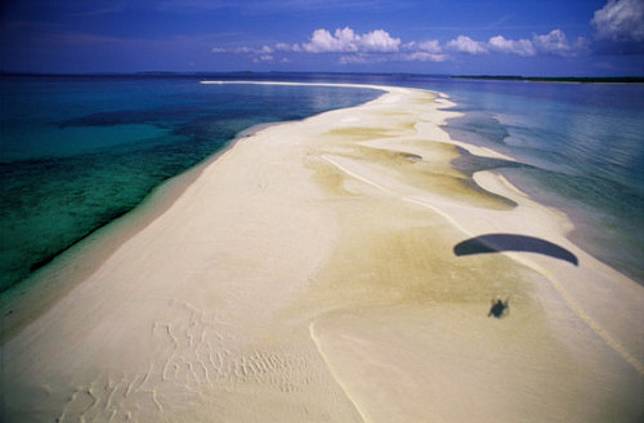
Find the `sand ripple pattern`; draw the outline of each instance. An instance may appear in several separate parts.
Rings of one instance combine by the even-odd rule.
[[[174,301],[169,314],[175,316],[180,313],[184,317],[179,321],[156,320],[150,328],[154,342],[151,350],[163,352],[150,363],[144,373],[120,374],[107,373],[98,377],[87,384],[74,389],[57,420],[58,422],[125,421],[177,421],[176,416],[219,416],[230,405],[227,396],[259,394],[258,390],[280,394],[298,393],[304,387],[321,380],[308,364],[310,360],[303,354],[282,349],[266,350],[240,347],[232,349],[225,346],[237,343],[226,332],[228,325],[218,319],[214,313],[207,313],[188,303]],[[196,415],[191,414],[195,409],[204,411]],[[304,409],[300,410],[305,416],[309,411]]]

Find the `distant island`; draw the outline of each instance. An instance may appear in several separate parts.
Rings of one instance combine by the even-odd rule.
[[[502,80],[520,81],[541,82],[564,82],[587,83],[644,83],[644,77],[640,76],[603,77],[537,77],[508,75],[456,75],[449,77],[455,79]]]

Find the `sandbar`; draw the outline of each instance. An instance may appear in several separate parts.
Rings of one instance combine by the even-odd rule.
[[[418,89],[347,84],[322,84],[348,88],[374,88],[384,93],[376,99],[356,107],[327,112],[299,121],[270,126],[245,137],[199,170],[163,210],[130,234],[44,310],[30,313],[28,294],[2,306],[9,327],[12,319],[26,323],[2,337],[4,421],[278,422],[460,422],[464,421],[581,422],[636,421],[644,415],[644,288],[580,249],[566,237],[573,225],[563,213],[535,202],[496,172],[485,171],[467,175],[451,165],[462,152],[508,160],[513,158],[451,139],[441,127],[454,114],[447,96]],[[564,248],[576,257],[576,263],[528,250],[457,256],[455,245],[491,232],[539,238]],[[488,316],[491,299],[509,299],[509,313],[501,319]],[[204,81],[204,84],[249,83],[300,85],[293,83]],[[61,273],[74,277],[74,259]]]

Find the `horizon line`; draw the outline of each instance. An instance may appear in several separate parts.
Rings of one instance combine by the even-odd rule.
[[[556,81],[561,80],[594,82],[610,81],[623,82],[644,82],[644,75],[593,76],[589,75],[580,76],[568,75],[555,76],[551,75],[484,74],[458,74],[436,73],[400,72],[351,72],[329,71],[277,71],[273,70],[263,71],[240,70],[230,71],[171,71],[157,70],[122,72],[115,71],[93,72],[48,72],[5,70],[0,70],[0,77],[12,76],[21,77],[71,77],[132,76],[193,76],[253,74],[291,74],[314,75],[363,75],[386,76],[398,75],[466,79],[511,80]]]

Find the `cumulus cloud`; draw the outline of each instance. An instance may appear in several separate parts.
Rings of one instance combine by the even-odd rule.
[[[484,54],[488,52],[487,49],[483,43],[474,40],[467,36],[460,35],[456,38],[451,40],[447,43],[447,47],[451,49],[459,52],[473,55]]]
[[[412,41],[405,44],[403,46],[405,53],[399,55],[397,59],[405,61],[434,62],[442,62],[448,59],[447,55],[443,53],[443,48],[438,40],[432,39],[434,40],[427,40],[419,42]]]
[[[563,56],[572,56],[578,54],[586,48],[587,41],[582,37],[578,37],[574,44],[571,44],[568,40],[566,35],[561,29],[555,29],[547,34],[534,36],[532,41],[535,48],[542,53]]]
[[[536,55],[536,50],[532,42],[527,39],[521,39],[517,40],[507,39],[500,35],[489,38],[488,45],[490,50],[498,52],[514,54],[525,57]]]
[[[595,12],[591,22],[597,32],[597,37],[616,41],[644,41],[644,1],[640,0],[609,0],[605,6]]]
[[[542,35],[535,35],[533,39],[536,46],[542,51],[550,53],[555,53],[560,54],[567,51],[570,47],[566,36],[564,32],[559,29],[553,29],[550,33]]]
[[[583,37],[579,37],[574,43],[570,43],[565,33],[559,29],[555,29],[546,34],[539,35],[535,34],[531,39],[508,39],[501,35],[492,36],[487,42],[478,41],[463,35],[449,41],[446,45],[449,49],[461,53],[473,55],[485,54],[491,52],[510,54],[526,57],[530,57],[540,54],[566,56],[574,56],[584,51],[587,46],[587,42]]]
[[[442,52],[442,48],[440,45],[439,41],[434,39],[435,40],[429,40],[418,43],[418,48],[420,51],[429,53],[438,54]]]
[[[485,41],[476,40],[464,35],[460,35],[444,44],[435,39],[404,42],[381,29],[358,34],[351,27],[343,27],[332,32],[323,28],[313,31],[308,41],[300,43],[279,43],[257,47],[244,46],[227,48],[219,47],[212,48],[213,53],[245,54],[255,62],[284,62],[283,55],[302,54],[331,54],[342,64],[361,64],[393,61],[442,62],[450,59],[450,52],[474,55],[493,53],[511,54],[523,57],[532,57],[540,54],[566,56],[573,56],[584,50],[587,43],[585,39],[579,38],[572,44],[561,29],[555,29],[546,34],[539,35],[535,34],[532,38],[508,39],[501,35],[494,36]]]
[[[335,31],[335,36],[325,29],[318,29],[314,31],[309,42],[303,45],[303,49],[307,52],[313,53],[334,52],[352,52],[357,51],[357,46],[350,41],[354,36],[353,31],[348,28],[341,30],[339,29]]]
[[[310,53],[335,53],[358,52],[376,52],[385,53],[398,51],[401,43],[400,38],[394,38],[387,32],[381,29],[376,30],[362,34],[358,34],[348,27],[340,29],[336,29],[333,34],[326,29],[318,29],[313,32],[309,42],[302,45],[303,50]]]
[[[229,48],[217,47],[211,49],[212,53],[247,54],[254,62],[273,61],[287,62],[274,57],[275,54],[299,53],[304,54],[343,54],[337,58],[340,64],[360,64],[390,61],[430,61],[437,62],[445,60],[447,56],[442,54],[442,49],[438,40],[431,40],[418,43],[413,42],[403,45],[400,39],[392,36],[386,31],[379,29],[359,34],[349,27],[337,29],[333,32],[323,28],[313,31],[308,41],[301,43],[286,43],[282,42],[271,45],[265,45],[259,48],[246,46]]]
[[[381,29],[380,29],[364,34],[361,38],[361,44],[366,51],[383,52],[397,52],[402,41],[398,38],[394,38],[389,35],[389,33]]]

